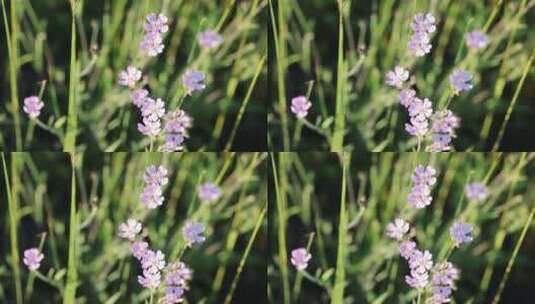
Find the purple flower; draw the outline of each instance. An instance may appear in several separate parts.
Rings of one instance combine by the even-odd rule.
[[[394,70],[392,71],[388,71],[386,75],[386,79],[387,77],[386,83],[391,86],[398,87],[396,88],[401,89],[403,87],[403,83],[408,80],[409,76],[409,71],[400,66],[396,66]]]
[[[452,140],[455,136],[455,131],[459,126],[460,119],[456,116],[449,110],[445,109],[437,112],[433,115],[432,120],[433,144],[427,148],[432,152],[439,152],[448,151],[451,149],[450,144]]]
[[[164,166],[150,165],[145,171],[143,179],[146,184],[151,184],[156,185],[160,187],[165,186],[168,182],[168,171]]]
[[[164,48],[163,39],[159,34],[155,33],[147,33],[144,37],[140,44],[140,50],[144,55],[152,57],[156,56],[161,53],[162,53]]]
[[[147,98],[149,93],[147,90],[143,89],[137,89],[133,91],[132,90],[131,97],[134,105],[141,109],[143,106]]]
[[[136,82],[140,80],[142,76],[142,72],[135,67],[131,65],[129,66],[128,66],[126,70],[121,71],[119,74],[119,84],[125,86],[132,88],[136,85]]]
[[[223,37],[213,30],[212,29],[208,29],[203,32],[199,33],[198,37],[198,41],[200,45],[204,48],[209,49],[217,48],[223,41]]]
[[[196,91],[200,91],[204,90],[206,86],[205,85],[203,81],[204,81],[206,77],[205,74],[199,71],[189,69],[188,68],[182,77],[182,82],[183,84],[186,88],[186,94],[189,95]]]
[[[132,253],[136,259],[141,260],[145,253],[148,249],[148,243],[144,241],[138,241],[133,243],[131,249]]]
[[[221,195],[221,189],[214,184],[209,182],[203,184],[198,187],[198,194],[199,198],[202,202],[209,203],[216,201]]]
[[[449,80],[451,85],[453,86],[454,92],[456,95],[463,91],[467,91],[473,88],[472,79],[472,75],[467,71],[463,69],[457,69],[450,75]]]
[[[386,232],[387,236],[388,236],[395,239],[399,241],[403,239],[404,235],[409,231],[409,223],[406,222],[402,219],[397,218],[393,223],[389,223],[386,228]]]
[[[308,115],[308,111],[311,107],[312,106],[305,96],[298,96],[293,98],[292,97],[291,106],[291,111],[300,119],[305,117]]]
[[[141,264],[143,271],[143,275],[138,277],[138,282],[144,287],[150,289],[154,289],[158,288],[161,282],[161,275],[160,271],[165,267],[165,257],[163,253],[159,250],[155,252],[149,249],[147,249],[144,254],[141,258]]]
[[[420,13],[415,15],[411,26],[413,33],[409,42],[408,47],[411,53],[416,56],[423,56],[431,51],[432,46],[430,43],[430,36],[436,29],[435,22],[435,18],[431,14],[427,13],[427,14]]]
[[[146,33],[162,34],[167,32],[169,28],[168,25],[168,19],[165,15],[161,14],[150,13],[146,18],[146,22],[144,26],[144,29]]]
[[[162,205],[164,200],[160,186],[154,184],[150,184],[145,186],[141,195],[140,199],[143,204],[150,209],[153,209],[157,207]]]
[[[154,137],[159,135],[161,131],[161,124],[159,120],[155,121],[145,118],[143,118],[143,121],[137,125],[139,131],[143,134],[150,137]]]
[[[413,288],[417,289],[421,289],[426,287],[429,281],[429,276],[428,272],[424,271],[419,272],[422,269],[416,269],[411,271],[409,276],[405,276],[405,280],[407,284]]]
[[[462,222],[455,222],[450,228],[450,234],[453,240],[456,247],[458,247],[462,244],[466,244],[471,242],[473,239],[472,233],[473,229],[472,225]]]
[[[455,285],[455,280],[457,280],[459,275],[459,271],[449,262],[446,261],[436,264],[433,270],[432,281],[433,284],[432,289],[431,303],[448,303],[451,301],[450,296],[451,298],[452,291]]]
[[[411,38],[408,44],[409,49],[412,54],[419,57],[423,56],[431,51],[432,47],[430,43],[430,37],[425,34],[419,33],[415,33]]]
[[[309,262],[311,258],[311,254],[305,249],[307,248],[298,248],[291,251],[291,263],[299,270],[305,270],[308,266],[308,262]]]
[[[406,241],[401,243],[400,243],[398,248],[401,256],[406,259],[409,259],[412,255],[413,253],[416,249],[416,243],[412,241]]]
[[[399,92],[399,98],[401,105],[408,109],[413,102],[416,97],[416,91],[412,89],[404,89]]]
[[[157,14],[151,13],[146,18],[146,22],[144,26],[145,35],[143,39],[140,44],[140,49],[143,54],[149,56],[153,57],[163,52],[164,47],[162,35],[168,31],[168,21],[167,17],[161,14]]]
[[[428,271],[432,268],[433,264],[431,252],[427,251],[423,252],[415,248],[410,255],[408,259],[410,270],[410,276],[405,277],[407,284],[414,288],[418,289],[425,288],[429,281],[429,276]]]
[[[189,136],[188,131],[192,124],[192,119],[185,111],[178,109],[169,112],[165,118],[165,124],[164,131],[166,132],[165,143],[160,150],[163,152],[171,152],[180,151],[184,149],[183,143],[185,139]]]
[[[435,19],[433,15],[429,13],[425,14],[421,13],[419,13],[414,16],[413,21],[411,25],[412,30],[416,33],[431,34],[436,31],[435,20]]]
[[[167,271],[165,278],[166,287],[165,290],[165,295],[163,299],[163,303],[167,304],[180,303],[185,299],[183,297],[185,292],[188,288],[188,282],[192,276],[192,271],[182,262],[176,262],[169,265]]]
[[[203,235],[205,228],[201,223],[192,221],[188,221],[182,229],[182,233],[184,238],[186,241],[186,245],[187,247],[191,247],[196,243],[200,244],[204,242],[205,241],[205,237]]]
[[[133,241],[136,237],[141,231],[142,227],[141,223],[136,220],[132,218],[129,218],[126,223],[124,223],[120,224],[119,229],[119,236],[123,238],[125,238],[131,241]]]
[[[483,183],[475,182],[476,183],[472,183],[465,186],[465,191],[466,195],[469,199],[470,200],[474,202],[479,202],[484,200],[488,197],[489,193],[489,191],[487,187]]]
[[[165,115],[165,105],[163,101],[159,98],[155,100],[149,97],[145,98],[144,102],[141,107],[141,113],[143,117],[142,123],[138,124],[138,130],[145,135],[153,137],[158,136],[161,131],[161,123],[160,119]]]
[[[431,188],[436,182],[436,173],[435,169],[430,166],[426,167],[419,165],[415,170],[412,179],[413,185],[408,197],[408,201],[410,205],[416,208],[423,208],[431,204],[432,198],[430,195]]]
[[[44,103],[40,100],[38,96],[29,96],[31,97],[26,97],[24,100],[24,104],[23,109],[26,114],[28,114],[29,117],[33,119],[38,117],[40,115],[41,109],[44,107]]]
[[[44,259],[44,255],[42,254],[38,248],[31,248],[24,251],[24,256],[23,261],[26,266],[31,270],[33,271],[37,270],[40,266],[41,261]]]
[[[425,135],[428,131],[429,127],[429,123],[428,119],[432,114],[432,104],[430,100],[426,98],[422,100],[416,97],[413,97],[411,102],[408,106],[408,110],[410,118],[410,123],[406,124],[405,128],[408,133],[414,136],[420,137]]]
[[[177,134],[167,134],[165,137],[165,141],[164,143],[159,149],[160,152],[175,152],[182,151],[184,148],[184,140],[185,140],[184,136]]]
[[[489,43],[489,39],[487,35],[482,31],[480,30],[474,30],[474,31],[466,33],[465,38],[466,44],[469,48],[476,49],[481,49],[485,48],[488,44]]]

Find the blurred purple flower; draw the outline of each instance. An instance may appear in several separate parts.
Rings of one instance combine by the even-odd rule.
[[[416,33],[431,34],[436,31],[436,27],[435,23],[436,21],[433,15],[429,13],[425,14],[423,13],[419,13],[414,16],[413,21],[411,25],[412,30]]]
[[[37,118],[40,114],[41,110],[44,106],[44,103],[40,100],[38,96],[29,96],[24,99],[24,104],[23,109],[26,114],[32,119]]]
[[[167,32],[169,28],[168,25],[168,19],[165,15],[161,14],[150,13],[146,18],[146,22],[144,26],[145,33],[149,33],[162,34]]]
[[[155,137],[159,135],[161,131],[161,124],[159,120],[155,121],[153,121],[147,118],[143,118],[143,119],[142,123],[138,123],[138,127],[137,125],[139,131],[146,136],[153,137]]]
[[[150,165],[150,166],[146,168],[143,178],[145,183],[148,184],[153,184],[161,187],[166,185],[168,182],[168,171],[164,166]]]
[[[409,223],[408,223],[402,219],[398,218],[392,223],[389,223],[386,228],[386,232],[387,236],[388,236],[395,239],[399,241],[403,239],[404,235],[409,232]]]
[[[126,70],[121,71],[119,74],[119,78],[118,82],[120,85],[127,86],[131,88],[133,88],[139,80],[140,80],[142,76],[142,72],[135,67],[131,65],[129,66],[128,66]]]
[[[134,105],[141,109],[143,106],[148,96],[149,92],[145,89],[137,89],[133,91],[132,90],[131,97]]]
[[[408,106],[408,110],[410,118],[409,123],[405,124],[405,128],[408,133],[414,136],[420,137],[425,135],[428,131],[429,127],[429,123],[428,119],[432,114],[432,104],[430,100],[426,98],[422,100],[414,96]]]
[[[184,148],[184,142],[185,138],[181,135],[177,134],[168,134],[166,135],[165,136],[165,141],[164,143],[159,149],[160,152],[175,152],[182,151]]]
[[[204,81],[206,77],[205,74],[199,71],[189,69],[183,74],[182,78],[182,82],[183,84],[186,88],[186,94],[189,95],[196,91],[200,91],[204,90],[206,86],[203,81]]]
[[[432,287],[431,303],[448,303],[451,301],[451,297],[452,291],[455,285],[455,280],[457,280],[459,275],[459,271],[449,262],[446,261],[436,264],[433,270],[432,279],[433,286]]]
[[[149,56],[153,57],[163,52],[164,47],[162,35],[168,31],[168,21],[167,17],[161,14],[157,14],[151,13],[146,18],[146,22],[144,26],[145,34],[140,44],[140,49],[143,54]]]
[[[144,187],[144,188],[142,193],[140,199],[143,204],[150,209],[153,209],[157,207],[162,205],[164,200],[160,186],[153,184],[149,184]]]
[[[119,225],[119,236],[128,240],[133,241],[136,237],[141,231],[142,230],[142,226],[140,222],[135,219],[131,218],[129,219],[128,219],[126,223],[123,223]]]
[[[412,89],[404,89],[399,92],[399,98],[401,105],[408,109],[413,102],[413,101],[416,97],[416,91]]]
[[[297,118],[301,119],[307,116],[308,112],[312,105],[307,99],[305,96],[298,96],[291,99],[291,110],[297,117]]]
[[[165,140],[165,144],[159,149],[163,152],[169,152],[182,151],[184,148],[183,144],[186,138],[189,136],[188,131],[192,124],[192,118],[184,111],[179,109],[175,109],[174,111],[169,112],[165,118],[165,125],[164,130],[166,133]]]
[[[187,247],[191,247],[195,244],[200,244],[204,242],[205,241],[205,237],[203,235],[205,228],[201,223],[192,221],[188,221],[182,229],[182,233],[184,238],[186,241],[186,245]]]
[[[41,261],[44,259],[44,255],[42,254],[38,248],[31,248],[24,251],[24,255],[23,262],[29,269],[33,271],[37,270],[40,266]]]
[[[479,30],[475,30],[465,34],[466,45],[470,48],[475,49],[481,49],[485,48],[488,44],[489,42],[489,38],[483,31]]]
[[[439,152],[448,151],[451,149],[450,144],[453,138],[456,136],[455,131],[459,126],[461,120],[456,116],[449,110],[445,109],[437,112],[433,115],[432,120],[433,143],[428,148],[429,151],[434,152]]]
[[[471,242],[473,240],[472,231],[473,233],[473,228],[470,224],[462,222],[455,222],[450,228],[450,234],[453,240],[456,247],[458,247],[462,244],[466,244]]]
[[[213,30],[212,29],[208,29],[203,32],[199,33],[198,38],[198,40],[199,44],[204,48],[209,49],[217,48],[220,44],[221,45],[223,41],[223,37]]]
[[[473,86],[472,81],[472,75],[467,71],[463,69],[457,69],[450,75],[449,79],[450,83],[453,87],[454,91],[454,94],[458,95],[460,92],[465,91],[471,90]]]
[[[396,88],[401,89],[403,86],[404,82],[408,80],[409,76],[409,71],[400,66],[396,66],[394,70],[392,71],[388,71],[386,75],[387,80],[386,81],[387,84]]]
[[[221,195],[221,189],[214,184],[209,182],[203,184],[198,187],[198,194],[199,198],[202,202],[209,203],[216,201]]]
[[[410,271],[410,275],[404,277],[407,284],[413,288],[417,289],[421,289],[426,287],[429,281],[429,275],[427,271],[421,271],[421,269],[415,269]]]
[[[181,303],[184,299],[183,297],[185,292],[188,288],[188,282],[192,277],[192,271],[187,265],[182,262],[177,262],[170,264],[167,268],[167,272],[165,278],[166,287],[163,302],[167,304],[177,303]]]
[[[398,248],[401,256],[406,259],[409,259],[412,254],[416,248],[416,243],[412,241],[407,241],[400,243]]]
[[[145,253],[148,249],[148,243],[144,241],[137,241],[132,244],[131,250],[133,255],[136,259],[141,260]]]
[[[416,167],[412,179],[413,185],[408,197],[408,203],[412,206],[416,208],[423,208],[431,204],[432,198],[430,195],[431,191],[431,187],[436,183],[436,173],[435,169],[429,166],[425,167],[420,165]]]
[[[484,183],[474,182],[476,183],[467,184],[465,187],[465,191],[466,195],[469,199],[470,200],[474,202],[479,202],[484,200],[488,197],[489,193],[488,187],[483,184]]]
[[[410,255],[408,259],[410,270],[410,276],[405,277],[407,284],[414,288],[418,289],[425,288],[429,281],[429,275],[428,271],[432,268],[433,264],[431,252],[427,251],[423,252],[415,248]]]
[[[298,248],[291,251],[291,261],[292,265],[296,267],[299,270],[304,270],[308,267],[308,263],[312,257],[310,253],[308,252],[306,248]]]
[[[138,282],[144,287],[150,289],[157,289],[161,282],[161,275],[160,271],[165,267],[165,257],[163,253],[159,250],[155,252],[149,249],[147,249],[144,254],[141,258],[141,264],[143,271],[143,275],[138,277]]]
[[[145,98],[144,102],[141,107],[141,113],[143,117],[142,123],[138,123],[138,130],[142,133],[147,136],[153,137],[158,136],[161,131],[161,123],[160,119],[165,115],[165,105],[163,101],[159,98],[155,100],[149,97]]]

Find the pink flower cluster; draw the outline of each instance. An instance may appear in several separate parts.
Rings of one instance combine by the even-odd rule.
[[[30,270],[34,271],[40,268],[41,261],[44,259],[44,256],[38,248],[31,248],[24,251],[24,255],[23,262]]]
[[[455,130],[459,127],[460,123],[460,119],[449,110],[445,109],[445,110],[435,112],[432,118],[432,143],[427,149],[431,152],[442,152],[451,150],[451,143],[453,138],[457,136]]]
[[[38,96],[29,96],[31,97],[26,97],[24,100],[24,104],[23,109],[26,114],[32,119],[33,119],[37,118],[40,114],[41,110],[44,106],[44,104],[40,99]]]
[[[193,274],[192,270],[184,263],[180,261],[176,261],[168,264],[165,259],[165,254],[159,250],[152,250],[147,242],[139,235],[142,229],[141,223],[134,219],[130,218],[127,222],[119,225],[119,236],[131,241],[131,253],[140,263],[142,274],[138,276],[138,281],[140,285],[156,293],[164,287],[164,295],[159,299],[161,303],[171,304],[183,302],[185,293],[188,289],[188,283],[191,279]],[[161,205],[163,198],[160,188],[168,183],[168,170],[161,166],[152,165],[147,168],[143,176],[143,181],[145,185],[141,199],[143,203],[151,208]],[[205,229],[204,225],[198,222],[188,220],[182,229],[183,236],[186,243],[186,248],[205,241],[204,233]]]
[[[423,56],[431,51],[432,46],[430,43],[431,38],[430,36],[436,29],[434,16],[429,13],[425,14],[423,13],[419,13],[414,16],[411,26],[413,33],[410,40],[408,44],[409,49],[412,54],[419,57]]]
[[[312,105],[307,99],[305,96],[298,96],[291,99],[291,111],[295,114],[297,118],[301,119],[306,117],[308,114],[308,112]]]
[[[312,257],[310,253],[308,252],[306,248],[298,248],[291,251],[291,263],[299,270],[304,270],[308,267],[308,263]]]
[[[169,28],[168,25],[168,21],[167,17],[162,14],[157,14],[151,13],[146,18],[146,22],[144,26],[145,35],[143,39],[140,44],[140,50],[144,55],[153,57],[163,52],[164,47],[163,40],[163,34],[167,32]]]
[[[216,185],[212,183],[208,182],[207,183],[201,184],[198,188],[198,196],[202,203],[211,203],[217,200],[221,195],[221,189]]]
[[[151,209],[155,208],[162,205],[164,200],[162,193],[162,189],[168,182],[167,176],[168,172],[166,168],[162,166],[150,165],[146,170],[144,176],[144,181],[145,185],[141,194],[140,201],[141,199],[142,204]]]
[[[412,177],[412,181],[413,185],[409,194],[408,199],[408,203],[412,206],[419,209],[423,208],[431,204],[432,199],[431,195],[431,188],[436,182],[436,170],[429,166],[425,167],[420,165],[416,167],[416,168]]]

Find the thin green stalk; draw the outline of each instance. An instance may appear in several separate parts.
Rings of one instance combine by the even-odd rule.
[[[284,304],[290,304],[290,289],[288,276],[287,257],[286,232],[287,209],[284,194],[281,189],[281,185],[279,182],[277,171],[277,167],[275,164],[274,155],[271,153],[271,159],[275,188],[277,212],[278,228],[278,247],[279,267],[281,271],[283,290],[283,294]],[[286,162],[284,161],[285,153],[279,153],[279,165],[280,163],[279,171],[283,171],[287,169],[284,166]]]
[[[350,153],[346,153],[342,152],[341,154],[343,174],[342,175],[342,184],[340,196],[340,209],[338,231],[338,240],[336,274],[333,292],[331,299],[331,304],[339,304],[343,303],[345,280],[345,272],[346,250],[347,246],[346,242],[347,224],[346,201],[346,184],[348,167],[350,163]]]
[[[343,1],[339,0],[338,2],[339,10],[338,44],[337,80],[336,89],[336,102],[335,123],[332,141],[331,142],[331,152],[341,152],[343,149],[343,144],[345,129],[345,101],[344,97],[345,91],[345,80],[346,82],[344,59],[344,46],[343,15]]]
[[[258,65],[254,76],[250,84],[244,100],[240,108],[228,141],[225,147],[225,151],[229,151],[231,149],[232,143],[236,134],[238,128],[245,112],[245,109],[250,99],[259,76],[263,70],[264,64],[265,64],[266,56],[263,56]]]
[[[17,304],[23,304],[21,279],[20,276],[19,257],[17,229],[19,217],[18,212],[18,200],[16,190],[16,188],[11,189],[9,179],[5,157],[5,155],[2,151],[2,158],[4,177],[6,188],[8,205],[10,226],[11,257],[14,278],[16,299]],[[12,168],[12,181],[17,182],[16,178],[18,163],[16,153],[12,153],[12,162],[11,160]],[[14,183],[13,187],[17,187]]]
[[[259,216],[253,231],[250,237],[244,253],[243,254],[236,272],[236,275],[233,280],[230,290],[225,299],[225,304],[228,304],[232,302],[232,298],[242,272],[246,261],[259,230],[263,223],[267,208],[264,206]]]
[[[70,0],[72,13],[71,24],[71,41],[70,60],[69,83],[69,102],[68,107],[67,128],[64,146],[64,152],[74,152],[76,144],[76,137],[78,124],[77,109],[78,76],[77,74],[78,70],[76,55],[76,4],[75,0]]]
[[[516,244],[512,255],[509,261],[507,266],[503,277],[501,281],[497,292],[493,300],[492,304],[496,304],[499,303],[500,298],[511,271],[523,241],[530,226],[532,221],[535,214],[535,207],[533,207],[527,220],[524,226],[520,236]]]
[[[288,116],[286,108],[286,95],[285,81],[286,61],[286,41],[287,31],[285,14],[286,16],[285,8],[287,4],[287,0],[281,0],[277,2],[278,6],[278,20],[275,18],[273,10],[273,1],[269,1],[272,24],[272,30],[274,38],[274,43],[276,56],[277,72],[277,78],[278,100],[279,98],[278,108],[279,114],[281,118],[281,130],[283,141],[283,151],[289,151],[290,140],[288,126]]]
[[[502,124],[497,138],[494,144],[492,151],[497,151],[502,139],[507,125],[509,121],[522,87],[529,71],[535,55],[535,50],[530,57],[526,65],[521,78],[518,84],[511,102],[506,113],[506,115]]]
[[[71,304],[75,303],[76,296],[77,276],[77,255],[78,233],[78,223],[76,207],[76,183],[75,166],[76,162],[75,155],[74,152],[71,156],[72,169],[71,167],[71,190],[70,213],[69,236],[68,261],[67,278],[63,304]]]
[[[2,10],[4,22],[4,26],[6,37],[9,61],[9,75],[10,81],[11,103],[11,109],[14,120],[15,144],[16,151],[22,151],[22,135],[21,131],[18,99],[17,75],[19,66],[18,59],[18,34],[17,13],[16,11],[17,5],[10,5],[11,33],[9,29],[5,4],[5,0],[2,0]]]

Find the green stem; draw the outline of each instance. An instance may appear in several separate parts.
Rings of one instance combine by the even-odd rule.
[[[331,304],[339,304],[343,303],[345,280],[345,270],[346,250],[347,246],[346,242],[347,224],[346,201],[346,187],[347,173],[350,162],[350,158],[351,154],[349,153],[341,152],[341,157],[343,173],[342,174],[342,185],[341,190],[338,232],[338,241],[336,271],[335,283],[331,300]]]
[[[70,56],[69,101],[68,107],[67,128],[64,146],[64,152],[75,152],[77,130],[78,126],[77,111],[77,100],[78,82],[76,52],[76,3],[71,1],[71,8],[72,12],[71,25],[71,45]]]
[[[65,294],[63,304],[71,304],[75,303],[77,282],[77,277],[78,231],[78,223],[76,207],[76,180],[75,167],[77,160],[75,159],[76,155],[72,152],[71,157],[71,189],[70,212],[69,237],[68,259],[67,278],[65,290]]]
[[[254,76],[250,84],[244,100],[240,108],[228,141],[225,147],[225,151],[230,151],[235,136],[238,128],[245,112],[245,109],[250,99],[259,76],[263,70],[264,64],[267,56],[263,56],[258,65]]]
[[[516,244],[512,255],[510,258],[503,277],[501,281],[497,292],[493,300],[492,304],[498,304],[502,293],[504,289],[517,256],[523,241],[530,226],[534,216],[535,212],[535,207],[533,207],[527,220],[524,226],[520,236]]]
[[[10,226],[11,257],[11,259],[13,270],[15,287],[16,301],[17,304],[23,304],[21,279],[20,277],[19,254],[17,229],[19,217],[17,188],[18,180],[17,174],[18,168],[18,157],[16,153],[12,153],[11,167],[12,171],[12,182],[13,188],[10,187],[9,177],[4,153],[1,152],[4,176],[6,187],[8,205]]]
[[[339,12],[338,42],[338,52],[337,73],[336,96],[335,122],[333,136],[331,143],[331,152],[341,152],[343,149],[343,144],[345,129],[345,101],[344,97],[345,91],[345,80],[346,82],[344,59],[344,46],[343,15],[344,14],[342,1],[338,0]]]
[[[264,222],[264,220],[267,208],[264,206],[259,216],[253,231],[250,237],[244,253],[241,259],[231,286],[230,290],[225,299],[225,304],[228,304],[232,302],[232,298],[242,272],[245,265],[245,263],[250,252],[257,235],[260,228]]]

